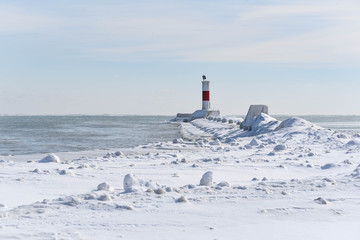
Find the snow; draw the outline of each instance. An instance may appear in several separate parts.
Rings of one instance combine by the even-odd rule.
[[[286,148],[286,146],[282,144],[278,144],[280,145],[276,145],[274,148],[275,153],[276,152],[285,150]]]
[[[0,239],[213,239],[357,239],[360,220],[360,148],[358,135],[324,129],[300,118],[291,118],[281,122],[265,114],[261,114],[253,120],[251,131],[242,131],[238,125],[199,118],[189,123],[177,123],[184,136],[173,141],[143,145],[130,149],[115,149],[111,152],[100,151],[0,157]]]
[[[205,173],[204,173],[200,181],[200,185],[209,186],[213,185],[212,184],[213,178],[213,172],[209,171]]]
[[[181,203],[187,203],[188,201],[185,196],[182,196],[176,200],[176,202]]]
[[[53,153],[48,155],[47,156],[40,160],[38,161],[41,163],[48,163],[52,162],[56,163],[60,163],[60,158],[56,155]]]
[[[191,118],[195,119],[198,118],[205,118],[208,111],[209,110],[198,110],[194,112],[191,116]]]
[[[108,183],[104,182],[100,184],[97,186],[97,189],[101,191],[101,190],[104,191],[110,191],[112,189],[110,185]]]
[[[246,130],[250,129],[253,124],[254,119],[262,113],[267,114],[268,114],[268,107],[265,105],[250,105],[249,109],[244,121],[240,124],[241,128]]]
[[[139,183],[138,179],[132,174],[130,173],[124,176],[123,184],[125,192],[130,192],[138,190]]]

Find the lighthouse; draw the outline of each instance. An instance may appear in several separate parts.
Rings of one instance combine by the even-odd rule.
[[[210,108],[210,92],[209,88],[210,82],[207,80],[205,75],[203,75],[202,78],[203,78],[202,83],[202,110],[209,110]]]
[[[202,78],[202,106],[201,110],[197,110],[191,114],[189,113],[178,113],[176,117],[173,121],[180,121],[187,122],[191,121],[195,119],[213,117],[217,117],[221,114],[219,110],[211,110],[210,103],[210,81],[207,80],[205,75],[203,75]]]

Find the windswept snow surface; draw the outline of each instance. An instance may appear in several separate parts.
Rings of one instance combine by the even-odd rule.
[[[281,122],[263,113],[255,119],[251,131],[241,131],[237,125],[200,119],[180,124],[184,139],[145,145],[121,151],[121,154],[95,152],[66,154],[56,152],[57,161],[40,162],[48,156],[32,155],[0,158],[0,239],[217,239],[358,239],[358,227],[360,223],[360,135],[352,135],[325,129],[299,118],[292,118]]]

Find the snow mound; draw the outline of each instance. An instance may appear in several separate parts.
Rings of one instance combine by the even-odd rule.
[[[222,145],[220,140],[218,139],[213,140],[215,141],[209,142],[210,145],[217,146],[221,146]]]
[[[274,148],[275,153],[276,152],[285,150],[286,148],[286,146],[282,144],[278,144],[280,145],[276,145]]]
[[[33,170],[30,172],[36,173],[40,173],[41,171],[41,170],[37,168]]]
[[[62,204],[64,205],[71,206],[76,206],[80,204],[81,204],[81,199],[75,196],[71,196],[69,197],[65,198],[67,199],[61,199],[61,198],[57,200],[64,200]]]
[[[179,139],[174,139],[173,142],[175,144],[180,144],[184,143],[184,140],[181,138],[177,138]]]
[[[259,142],[255,139],[253,138],[251,142],[248,144],[251,146],[258,146],[259,144]]]
[[[317,197],[319,198],[314,199],[314,201],[320,204],[326,205],[327,203],[328,205],[328,201],[325,199],[321,197]]]
[[[222,187],[230,187],[230,184],[229,183],[225,181],[221,181],[221,182],[217,184],[217,186]]]
[[[353,171],[354,172],[350,175],[355,178],[360,178],[360,166],[359,166]]]
[[[356,140],[350,140],[349,143],[348,141],[346,145],[351,146],[355,146],[360,145],[360,141]]]
[[[321,167],[322,170],[327,170],[328,169],[337,167],[337,165],[333,163],[328,163],[322,166]]]
[[[111,187],[108,183],[104,182],[100,184],[97,186],[97,188],[100,192],[101,190],[104,191],[110,191],[111,189]]]
[[[348,136],[342,133],[340,133],[336,135],[337,138],[342,139],[348,139]]]
[[[253,136],[266,133],[273,131],[279,126],[280,122],[274,118],[264,113],[262,113],[256,117],[251,124],[251,128],[250,133],[251,131],[251,136]]]
[[[130,205],[120,205],[116,204],[116,209],[125,210],[135,210],[134,206]]]
[[[73,175],[73,172],[69,170],[64,169],[64,170],[59,171],[59,174],[62,175]]]
[[[52,153],[48,155],[47,156],[40,160],[39,159],[39,163],[48,163],[52,162],[56,163],[60,163],[60,158],[56,155]]]
[[[187,203],[188,201],[186,197],[184,196],[182,196],[175,201],[178,203]]]
[[[116,151],[115,154],[115,156],[120,156],[125,155],[120,151]]]
[[[98,199],[100,201],[110,201],[113,199],[109,196],[111,195],[105,194],[103,194],[99,196]]]
[[[133,192],[137,190],[138,190],[139,182],[139,181],[133,174],[129,173],[124,178],[123,183],[125,192]]]
[[[307,128],[316,126],[314,124],[301,118],[297,117],[293,117],[288,119],[287,119],[281,122],[279,126],[274,130],[277,131],[284,128],[302,127]]]
[[[209,171],[204,174],[203,175],[200,181],[200,185],[206,186],[210,186],[212,185],[213,177],[213,172]]]
[[[155,189],[154,192],[155,193],[159,195],[164,194],[166,191],[162,188],[157,188],[159,189]]]

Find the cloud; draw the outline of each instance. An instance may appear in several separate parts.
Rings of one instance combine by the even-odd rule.
[[[194,56],[188,56],[188,61],[200,61],[223,62],[245,62],[298,63],[314,63],[318,62],[329,63],[334,63],[345,62],[350,63],[353,61],[360,60],[360,46],[356,43],[360,41],[360,33],[353,30],[334,27],[323,31],[298,35],[260,42],[252,44],[227,46],[198,51]]]
[[[22,7],[7,5],[0,5],[0,34],[10,34],[33,33],[38,33],[42,31],[47,31],[62,22],[60,18],[57,18],[52,16],[34,12]]]
[[[104,18],[95,26],[104,38],[111,38],[120,42],[108,44],[112,46],[92,48],[89,52],[105,55],[122,57],[135,56],[167,58],[172,58],[181,61],[242,62],[335,62],[352,61],[360,58],[359,46],[360,36],[360,18],[355,10],[360,5],[354,2],[350,2],[339,4],[330,1],[317,3],[308,2],[299,4],[286,4],[251,6],[240,7],[237,3],[225,9],[229,15],[227,20],[217,13],[200,10],[196,13],[190,14],[184,14],[184,9],[168,14],[157,15],[149,13],[140,16],[135,13],[123,16],[110,16]],[[229,11],[232,6],[238,11]],[[222,5],[221,10],[225,10]]]
[[[140,1],[128,3],[110,1],[111,4],[98,4],[93,2],[85,5],[79,4],[66,8],[59,6],[57,12],[35,11],[25,7],[2,7],[0,11],[0,33],[24,33],[33,32],[40,33],[39,38],[45,38],[52,34],[55,40],[73,51],[73,55],[89,58],[118,60],[123,61],[142,61],[151,60],[197,62],[250,62],[273,63],[296,63],[311,62],[340,63],[357,61],[360,57],[360,48],[358,43],[360,39],[360,17],[357,12],[360,3],[350,1],[300,1],[263,3],[258,4],[247,1],[227,1],[223,3],[211,1],[205,5],[188,1],[174,2],[155,1],[151,3]]]

